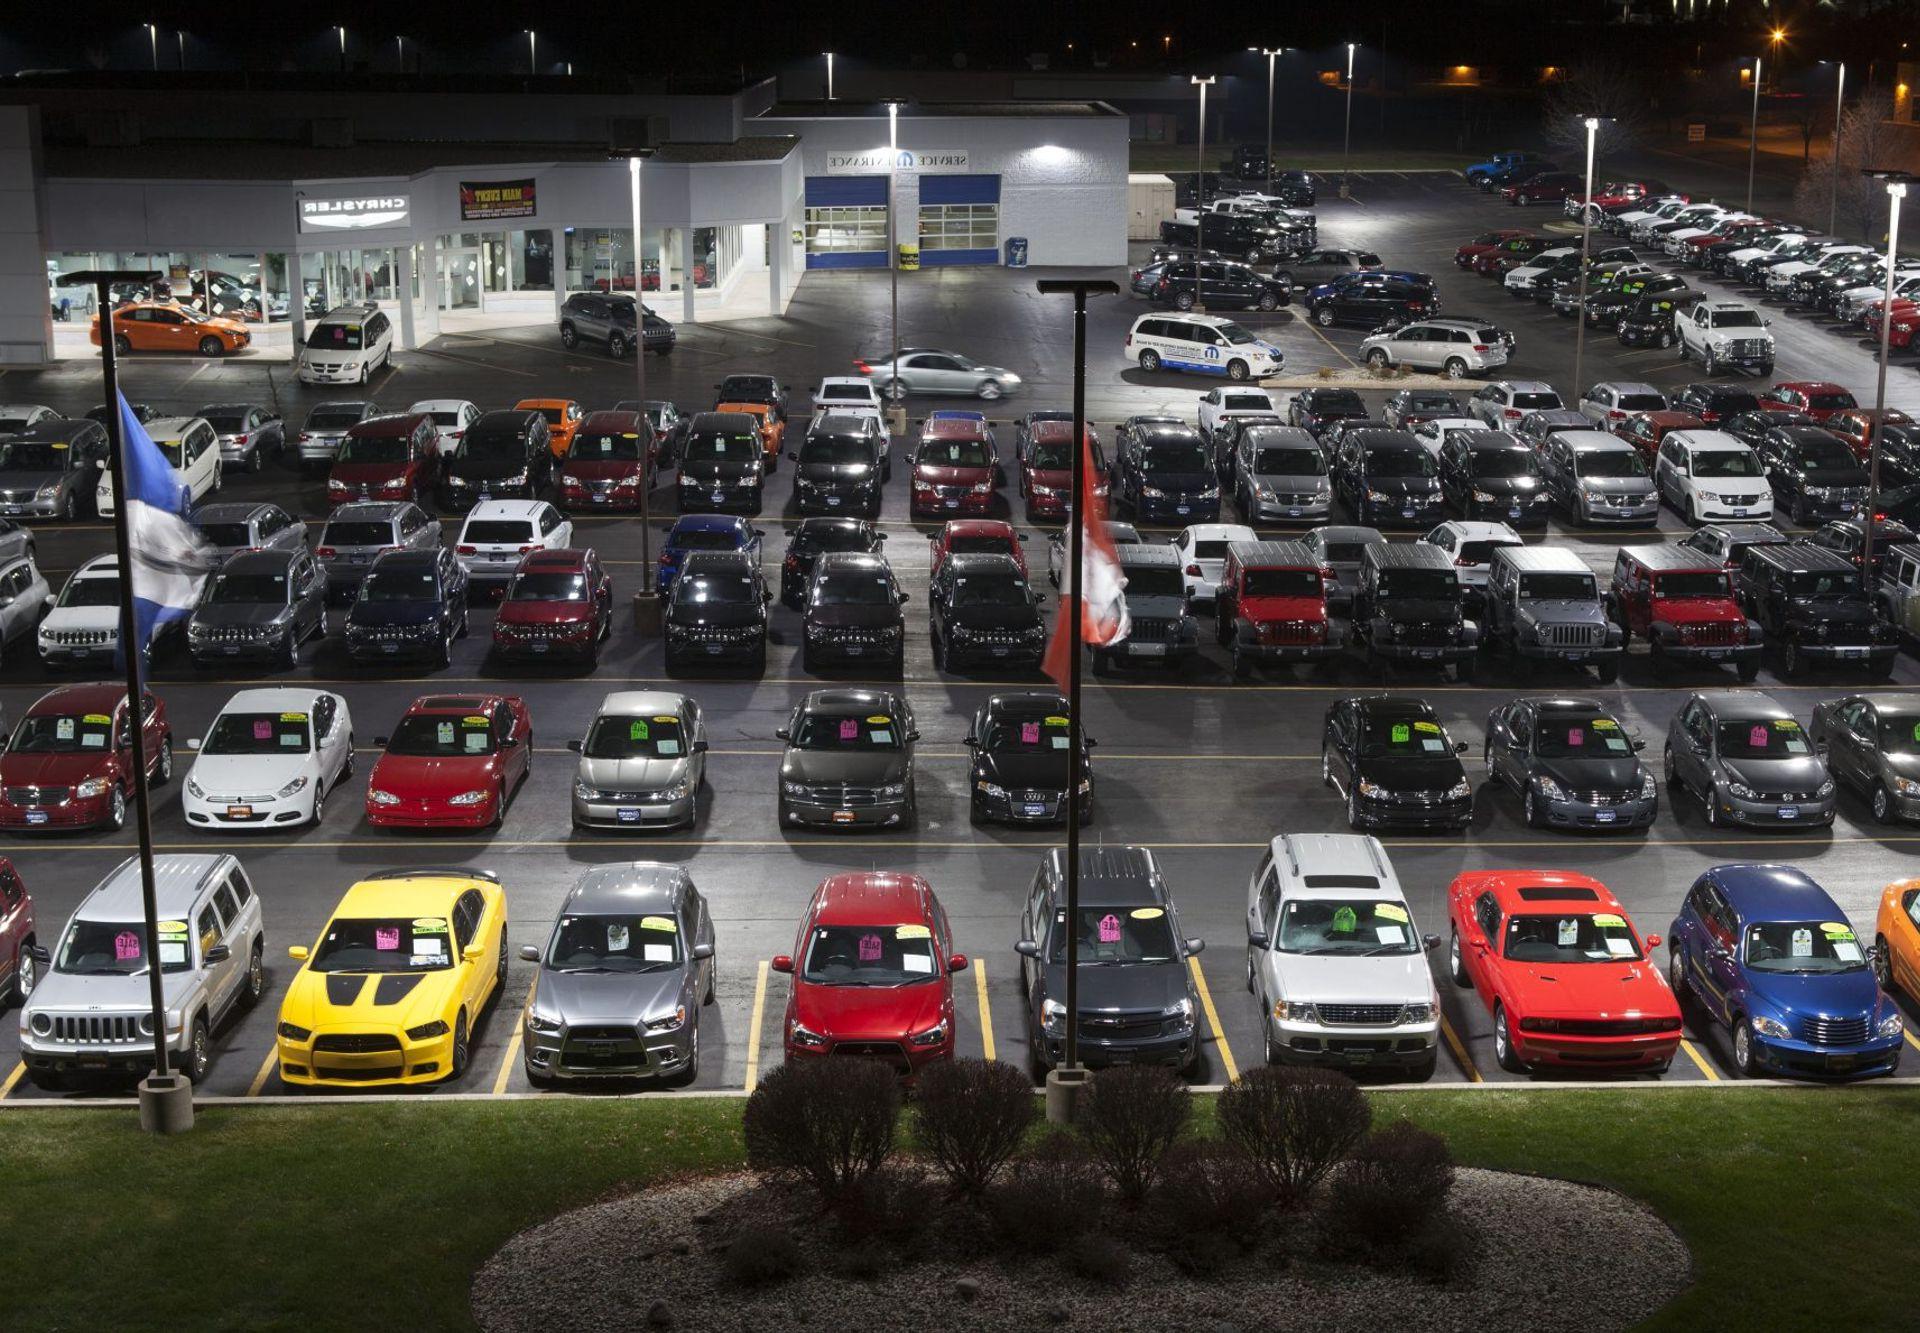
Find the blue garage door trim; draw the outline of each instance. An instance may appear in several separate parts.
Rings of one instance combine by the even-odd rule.
[[[922,252],[921,261],[923,267],[974,265],[993,265],[999,263],[999,252],[995,248],[928,250]]]
[[[921,205],[951,204],[998,203],[1000,198],[1000,177],[996,175],[929,175],[921,176],[919,196]]]
[[[810,269],[862,268],[883,268],[887,266],[887,257],[884,252],[864,251],[860,252],[835,252],[809,253],[806,257],[806,267]]]
[[[839,176],[817,177],[810,176],[805,179],[805,204],[810,207],[870,205],[886,205],[888,177],[884,176]]]

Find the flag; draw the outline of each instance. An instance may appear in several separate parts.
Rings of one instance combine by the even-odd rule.
[[[1082,523],[1081,606],[1081,641],[1100,648],[1123,641],[1131,630],[1123,592],[1126,582],[1120,568],[1117,553],[1106,529],[1105,501],[1094,489],[1095,474],[1088,437],[1082,433],[1079,492],[1074,498],[1068,521]],[[1063,582],[1056,622],[1042,670],[1057,683],[1063,693],[1069,692],[1070,634],[1068,585]]]
[[[170,463],[131,410],[122,394],[118,400],[125,495],[114,498],[125,507],[132,567],[130,586],[134,615],[135,643],[144,667],[154,638],[169,623],[185,620],[196,605],[205,579],[215,562],[214,549],[186,517],[191,497]]]

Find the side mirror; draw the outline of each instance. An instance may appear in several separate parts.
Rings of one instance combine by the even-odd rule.
[[[1645,946],[1650,951],[1659,947],[1662,942],[1662,937],[1656,934],[1652,934],[1645,937]]]
[[[483,957],[485,950],[483,945],[476,943],[466,946],[462,953],[462,961],[468,963],[477,962]]]
[[[1645,750],[1647,746],[1647,742],[1643,739],[1639,738],[1635,738],[1632,742],[1632,749],[1636,754]]]
[[[376,735],[373,739],[373,744],[378,747],[384,747],[389,744],[390,738],[385,735]]]
[[[522,945],[519,950],[519,956],[522,960],[536,963],[540,961],[540,951],[537,946],[529,945]]]
[[[205,952],[203,959],[204,964],[211,965],[228,961],[231,957],[231,951],[229,946],[225,944],[217,944]]]
[[[582,751],[583,743],[581,739],[575,739],[567,742],[567,749],[573,752],[578,753]]]
[[[709,743],[704,739],[700,739],[692,742],[690,749],[690,753],[706,753],[709,749]]]
[[[202,738],[198,737],[192,737],[187,740],[187,746],[190,750],[197,751],[202,747]]]
[[[793,972],[793,961],[790,955],[776,955],[771,960],[772,971],[789,974]]]
[[[697,943],[693,948],[692,955],[695,960],[705,960],[710,959],[714,956],[715,950],[714,945],[710,943]]]
[[[1442,943],[1440,934],[1430,934],[1423,935],[1422,940],[1423,948],[1428,951],[1436,950]]]
[[[786,457],[791,461],[798,462],[798,451],[790,450],[786,452]]]
[[[783,727],[775,730],[774,735],[779,739],[786,740],[790,740],[790,729]]]
[[[1188,955],[1197,955],[1203,952],[1205,948],[1205,942],[1203,938],[1189,938],[1184,941],[1185,950]]]
[[[1016,942],[1014,947],[1017,954],[1029,958],[1038,959],[1040,955],[1039,945],[1036,941],[1029,939],[1024,939]]]
[[[966,748],[973,749],[978,749],[981,743],[979,739],[976,735],[970,733],[963,739],[963,744]]]
[[[1093,748],[1098,746],[1099,742],[1095,738],[1087,736],[1083,736],[1083,745],[1088,748]]]
[[[1016,533],[1017,541],[1026,542],[1029,540],[1029,534],[1022,532]]]
[[[36,945],[28,946],[27,952],[37,965],[44,969],[50,965],[50,950],[44,946]]]
[[[500,743],[503,748],[510,748],[517,747],[520,743],[518,738],[510,735],[502,738]]]
[[[948,960],[948,972],[953,973],[965,970],[969,964],[966,955],[957,953],[950,956]]]
[[[920,733],[916,730],[909,730],[905,736],[905,740],[909,742],[917,742],[920,738]]]
[[[897,594],[899,603],[904,604],[912,600],[909,592],[902,591]]]
[[[1270,948],[1270,938],[1267,933],[1258,931],[1248,931],[1247,941],[1250,948],[1264,950]]]
[[[305,961],[309,956],[309,950],[307,946],[294,945],[289,947],[287,951],[290,959],[294,961]]]
[[[1463,741],[1456,741],[1453,746],[1453,752],[1456,754],[1464,754],[1468,752],[1469,747],[1467,742]]]

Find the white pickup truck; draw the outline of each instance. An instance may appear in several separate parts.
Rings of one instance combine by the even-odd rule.
[[[1772,374],[1775,354],[1774,339],[1761,312],[1751,305],[1728,301],[1702,301],[1676,319],[1680,361],[1698,358],[1709,378],[1728,366],[1749,369],[1763,376]]]

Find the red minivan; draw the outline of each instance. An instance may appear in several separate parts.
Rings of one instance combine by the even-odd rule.
[[[1042,519],[1064,520],[1069,510],[1073,461],[1071,421],[1042,419],[1032,424],[1029,445],[1020,461],[1019,494],[1026,500],[1026,514],[1030,522]],[[1097,498],[1105,499],[1108,490],[1106,461],[1099,440],[1090,427],[1085,432],[1093,469],[1090,483]]]
[[[430,413],[398,413],[366,419],[350,427],[330,468],[327,489],[328,504],[335,506],[355,502],[416,500],[436,484],[439,458],[438,433]]]
[[[644,439],[640,413],[628,411],[596,411],[586,416],[575,429],[557,479],[558,499],[571,512],[594,509],[639,509],[644,488],[650,483],[650,448]]]
[[[918,518],[988,514],[992,510],[997,474],[997,461],[993,437],[985,419],[974,414],[931,417],[926,421],[915,454],[911,479],[910,516]]]
[[[13,831],[89,828],[117,830],[123,826],[133,793],[132,740],[128,727],[125,687],[115,683],[69,685],[49,692],[33,704],[14,731],[0,757],[0,827]],[[164,703],[149,691],[143,695],[146,724],[142,740],[150,782],[157,785],[170,781],[173,771],[172,735]]]

